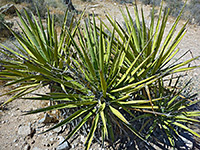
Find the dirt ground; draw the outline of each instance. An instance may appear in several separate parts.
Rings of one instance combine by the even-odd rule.
[[[59,140],[56,135],[63,136],[67,133],[60,133],[56,131],[44,134],[38,134],[39,132],[44,130],[52,125],[50,124],[45,126],[37,122],[42,118],[43,118],[44,114],[40,114],[25,116],[22,115],[24,111],[38,108],[42,105],[46,105],[47,102],[42,103],[38,101],[27,101],[19,99],[7,105],[5,110],[0,110],[0,150],[27,150],[31,149],[36,150],[49,150],[56,149],[59,143]],[[80,0],[73,0],[74,5],[77,10],[83,10],[85,7],[89,13],[93,12],[103,20],[106,20],[105,13],[109,13],[112,17],[121,22],[123,19],[119,10],[119,7],[125,8],[122,4],[116,3],[111,0],[102,0],[90,3],[88,2],[83,2]],[[189,50],[191,51],[183,57],[183,60],[186,60],[190,58],[200,56],[200,26],[193,25],[189,24],[187,27],[187,33],[178,47],[180,48],[180,55]],[[183,80],[187,80],[192,77],[192,83],[191,89],[193,93],[200,93],[200,70],[199,68],[188,72],[188,77]],[[75,144],[70,149],[83,149],[83,139],[79,139],[79,141],[75,141]],[[151,17],[149,16],[151,8],[150,6],[143,6],[145,14],[146,21],[149,22]],[[30,127],[30,134],[21,133],[20,128],[26,126]],[[168,30],[169,32],[170,27],[175,19],[170,17],[167,23],[167,27],[166,34]],[[8,88],[4,88],[1,82],[0,94],[4,93],[7,90],[11,90]],[[11,96],[5,96],[0,98],[0,103],[3,102]],[[177,28],[177,32],[181,27],[185,21],[181,20]],[[190,65],[200,65],[200,58],[194,62]],[[96,150],[100,149],[98,145],[93,145],[92,149]],[[127,4],[128,8],[133,12],[132,4]],[[198,99],[200,100],[200,95],[198,95]]]

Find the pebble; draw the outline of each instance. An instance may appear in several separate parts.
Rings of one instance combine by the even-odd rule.
[[[179,135],[189,149],[193,149],[193,142],[180,135]]]
[[[16,143],[18,140],[19,139],[15,139],[14,138],[13,143]]]
[[[43,150],[41,148],[35,147],[31,150]]]
[[[41,130],[38,128],[36,128],[36,132],[39,132]]]
[[[82,134],[80,137],[80,142],[83,144],[85,142],[85,138]]]
[[[31,135],[32,133],[31,127],[26,125],[25,126],[21,125],[18,130],[18,135],[27,136]]]
[[[48,137],[48,134],[44,133],[43,136],[44,138]]]
[[[55,121],[55,119],[47,113],[46,113],[43,118],[38,121],[38,123],[44,123],[42,124],[50,123],[54,123]]]
[[[51,132],[49,132],[49,136],[52,136],[54,134]]]
[[[28,144],[26,144],[23,149],[24,150],[30,150],[31,148],[32,147]]]
[[[74,149],[75,147],[75,145],[72,145],[71,148]]]
[[[61,126],[52,130],[54,131],[52,132],[60,133],[62,131],[62,127]]]
[[[64,132],[67,128],[67,125],[66,124],[62,126],[62,131],[60,132]]]
[[[62,142],[65,140],[64,137],[60,136],[58,136],[59,140],[59,144],[57,148],[55,149],[58,150],[69,150],[70,148],[70,146],[68,142],[66,140],[63,144]],[[62,144],[61,145],[61,143],[62,143]]]
[[[6,120],[1,122],[3,123],[1,124],[8,123],[8,120]]]
[[[35,140],[34,140],[30,143],[33,144],[35,143]]]

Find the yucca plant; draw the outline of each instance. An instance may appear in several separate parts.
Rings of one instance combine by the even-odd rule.
[[[17,98],[32,92],[44,86],[49,85],[53,90],[53,85],[57,83],[65,84],[62,79],[55,76],[61,76],[60,73],[65,71],[65,65],[70,61],[69,55],[68,48],[71,44],[70,37],[66,33],[66,22],[68,14],[68,11],[66,11],[61,30],[59,36],[56,29],[55,24],[54,15],[50,15],[49,9],[48,12],[48,16],[46,20],[46,27],[42,23],[42,19],[38,10],[38,20],[32,13],[32,20],[24,8],[25,19],[18,11],[17,13],[21,23],[19,25],[21,31],[20,35],[16,33],[8,26],[7,27],[13,34],[19,43],[19,46],[16,46],[17,51],[5,46],[1,44],[1,52],[8,56],[11,60],[7,60],[1,59],[0,61],[3,65],[4,71],[0,72],[1,80],[5,80],[10,81],[4,86],[17,85],[15,89],[8,92],[2,95],[10,94],[15,93],[14,96],[4,103],[5,104]],[[75,28],[73,23],[74,17],[70,21],[68,29],[71,33],[72,36],[74,36],[76,32],[79,23],[79,20]]]
[[[171,28],[171,29],[164,40],[163,37],[170,9],[165,9],[162,15],[162,4],[160,9],[159,16],[156,23],[154,16],[154,6],[152,11],[150,27],[147,27],[144,17],[143,11],[141,8],[141,20],[139,16],[138,8],[134,6],[135,22],[134,22],[130,12],[126,6],[126,14],[122,9],[121,11],[126,26],[126,30],[118,23],[116,23],[108,14],[107,16],[108,20],[116,31],[118,35],[114,38],[120,43],[119,45],[130,42],[128,51],[124,48],[126,55],[124,62],[125,65],[122,68],[122,75],[119,80],[121,85],[125,84],[123,88],[119,88],[113,91],[116,92],[122,92],[129,89],[132,82],[134,84],[141,81],[140,89],[134,92],[140,98],[151,101],[149,108],[141,106],[142,107],[134,107],[134,110],[143,113],[133,120],[144,118],[140,131],[144,130],[145,126],[150,126],[146,136],[147,139],[158,127],[166,134],[169,141],[170,145],[175,147],[175,142],[180,133],[175,130],[178,127],[188,131],[197,136],[200,135],[188,128],[186,124],[198,124],[200,120],[195,120],[193,116],[199,116],[199,112],[190,112],[184,108],[188,107],[200,101],[193,101],[181,95],[181,91],[184,90],[184,86],[179,90],[176,89],[181,76],[179,76],[174,79],[169,76],[177,73],[187,71],[200,66],[187,67],[186,65],[200,56],[193,58],[184,62],[179,61],[187,52],[182,55],[177,59],[172,60],[180,50],[176,48],[186,32],[186,26],[188,21],[184,24],[180,31],[176,34],[175,30],[185,6],[183,7]],[[155,98],[162,98],[162,100],[151,102]],[[128,105],[133,104],[130,102],[120,102]],[[154,81],[154,83],[148,82],[149,78]],[[107,30],[111,31],[104,23]],[[172,85],[173,80],[176,80]],[[155,80],[151,79],[155,77]],[[152,109],[150,111],[146,109]],[[187,115],[192,113],[193,115]],[[144,109],[137,109],[142,108]]]
[[[180,135],[181,129],[185,130],[199,137],[200,135],[186,125],[191,124],[199,123],[199,120],[192,118],[200,115],[200,111],[189,111],[186,108],[198,102],[191,100],[187,97],[182,96],[181,92],[184,87],[180,90],[176,88],[179,80],[180,76],[174,79],[172,75],[176,73],[183,72],[199,66],[185,67],[189,63],[198,58],[193,58],[184,62],[173,62],[172,59],[179,51],[176,47],[183,37],[186,32],[186,23],[175,37],[175,29],[180,19],[181,13],[175,21],[166,38],[163,41],[163,36],[168,16],[169,10],[165,11],[162,16],[162,6],[155,28],[154,14],[152,10],[151,23],[150,28],[146,25],[143,13],[140,21],[138,7],[134,7],[136,26],[127,7],[126,8],[126,14],[121,10],[126,26],[126,30],[117,22],[107,15],[107,18],[111,24],[112,28],[108,27],[104,22],[100,20],[100,26],[96,22],[95,17],[88,17],[83,26],[79,26],[79,21],[74,29],[63,26],[62,35],[58,44],[56,36],[54,28],[49,19],[48,24],[50,29],[47,33],[49,40],[42,40],[46,34],[43,29],[38,30],[37,20],[33,23],[30,19],[28,25],[21,19],[24,28],[22,38],[13,32],[14,34],[26,51],[26,53],[20,54],[6,47],[9,51],[19,57],[13,62],[2,61],[6,69],[1,72],[1,76],[11,81],[11,84],[17,83],[21,83],[20,87],[17,87],[15,91],[21,91],[14,98],[23,96],[29,88],[35,87],[39,88],[38,85],[44,85],[53,83],[54,90],[49,93],[39,94],[35,97],[24,97],[24,99],[45,100],[55,101],[54,105],[28,112],[27,114],[31,114],[55,110],[65,110],[67,113],[64,120],[46,131],[46,132],[66,124],[73,122],[77,122],[70,133],[66,136],[66,141],[80,130],[86,128],[87,136],[85,143],[85,149],[89,149],[94,136],[102,137],[102,147],[106,140],[114,142],[118,139],[123,137],[123,135],[127,136],[131,133],[143,141],[148,145],[148,141],[155,138],[154,134],[157,130],[163,135],[167,137],[171,147],[177,147],[176,142]],[[47,43],[54,43],[53,45],[41,44],[43,41]],[[106,34],[107,29],[111,34]],[[45,52],[49,48],[48,53]],[[15,66],[19,63],[19,67]],[[6,103],[12,100],[11,98]],[[19,49],[23,52],[25,50]]]

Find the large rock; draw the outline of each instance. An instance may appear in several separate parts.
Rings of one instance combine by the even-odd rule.
[[[17,14],[16,13],[16,7],[12,4],[7,4],[1,7],[0,8],[0,14],[9,15]]]

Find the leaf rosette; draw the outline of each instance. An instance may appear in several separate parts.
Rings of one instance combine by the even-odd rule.
[[[153,7],[150,26],[147,27],[142,8],[140,16],[138,8],[134,6],[135,23],[128,8],[125,6],[125,12],[121,9],[125,24],[125,28],[106,14],[107,19],[112,27],[108,27],[100,18],[98,24],[94,15],[81,22],[83,13],[78,21],[72,19],[70,27],[66,27],[67,11],[59,39],[55,27],[54,17],[48,13],[46,32],[39,15],[38,22],[33,14],[33,21],[28,15],[25,10],[27,21],[25,21],[18,12],[21,23],[22,34],[20,36],[10,29],[23,48],[17,48],[21,53],[15,51],[2,45],[5,48],[12,53],[13,61],[0,60],[5,68],[0,74],[2,78],[10,81],[6,85],[17,84],[21,85],[8,93],[19,92],[4,104],[23,96],[44,86],[49,85],[51,92],[38,95],[35,97],[26,97],[23,99],[46,100],[53,101],[53,105],[26,113],[31,114],[55,110],[64,110],[66,115],[64,120],[47,130],[46,132],[69,123],[74,125],[72,131],[67,135],[66,141],[79,131],[86,129],[87,137],[85,143],[85,148],[89,149],[94,136],[101,136],[103,145],[105,140],[110,140],[113,142],[122,137],[131,133],[143,141],[147,144],[150,138],[157,139],[154,134],[157,130],[165,136],[170,146],[175,147],[181,131],[185,130],[200,138],[200,135],[187,126],[190,124],[198,124],[200,120],[193,118],[199,116],[199,111],[188,111],[186,108],[199,102],[182,95],[181,93],[184,87],[180,90],[176,88],[181,76],[173,78],[173,74],[190,70],[200,66],[187,67],[185,66],[199,57],[190,59],[184,62],[173,61],[173,59],[179,51],[177,47],[186,32],[187,21],[177,34],[175,31],[183,10],[183,8],[165,38],[163,37],[168,18],[169,10],[163,10],[161,5],[159,16],[156,21]]]

